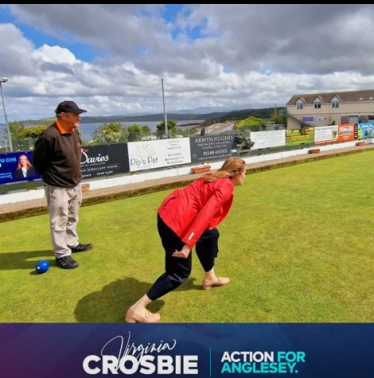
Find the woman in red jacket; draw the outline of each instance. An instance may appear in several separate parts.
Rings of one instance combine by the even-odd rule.
[[[215,276],[214,263],[218,253],[218,243],[219,233],[216,227],[227,215],[232,204],[234,186],[242,184],[246,173],[246,164],[243,159],[236,157],[229,157],[219,170],[204,175],[185,187],[176,189],[165,198],[158,210],[157,219],[158,230],[165,253],[165,271],[155,282],[147,293],[127,310],[125,321],[131,323],[155,323],[160,321],[160,314],[149,312],[145,306],[180,286],[190,276],[192,263],[191,249],[195,247],[196,253],[205,273],[202,283],[202,289],[208,290],[215,286],[221,286],[226,285],[230,282],[229,278]]]

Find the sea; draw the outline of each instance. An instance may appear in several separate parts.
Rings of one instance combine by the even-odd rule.
[[[86,141],[93,140],[92,135],[96,128],[105,123],[101,122],[99,123],[81,123],[79,128],[82,134],[82,139]],[[132,125],[137,124],[141,126],[148,126],[152,131],[156,131],[158,124],[163,121],[140,121],[136,122],[132,121],[133,122],[120,122],[125,128]],[[178,126],[182,126],[188,124],[201,124],[205,120],[178,120]],[[2,141],[4,134],[5,125],[0,124],[0,146],[2,145],[3,141]]]
[[[88,141],[93,139],[92,134],[96,128],[104,124],[104,122],[99,123],[81,123],[79,128],[82,134],[82,139]],[[152,131],[156,131],[158,124],[163,121],[139,121],[135,122],[133,121],[131,122],[119,122],[125,127],[127,127],[136,124],[142,126],[148,126]],[[198,125],[204,122],[204,120],[178,120],[177,126],[179,127],[185,125],[190,124],[194,124]]]

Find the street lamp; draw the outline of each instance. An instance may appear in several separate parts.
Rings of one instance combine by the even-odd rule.
[[[0,80],[0,88],[2,100],[4,114],[5,124],[8,136],[8,138],[10,150],[12,152],[13,150],[11,138],[11,134],[10,134],[8,121],[6,113],[5,105],[4,100],[2,88],[2,83],[4,83],[8,81],[9,80],[5,77],[1,77]]]
[[[168,131],[167,118],[167,114],[165,108],[164,90],[163,78],[161,78],[162,90],[163,103],[164,117],[165,131],[167,139],[168,137]]]

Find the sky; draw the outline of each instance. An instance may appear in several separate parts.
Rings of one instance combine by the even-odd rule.
[[[88,4],[5,4],[0,6],[0,76],[9,79],[1,85],[8,121],[35,120],[53,116],[57,103],[70,99],[87,111],[86,116],[107,116],[164,113],[181,112],[207,113],[212,112],[285,106],[293,95],[370,89],[374,89],[374,4],[283,4],[279,5],[271,4]],[[0,123],[4,124],[3,108],[0,103]]]

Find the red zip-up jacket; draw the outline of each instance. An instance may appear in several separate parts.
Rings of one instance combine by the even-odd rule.
[[[210,228],[215,228],[227,215],[231,207],[233,200],[233,192],[234,186],[229,178],[220,178],[211,182],[205,182],[200,178],[183,188],[176,189],[166,197],[158,209],[158,214],[168,227],[174,231],[182,241],[192,249],[204,231]]]

